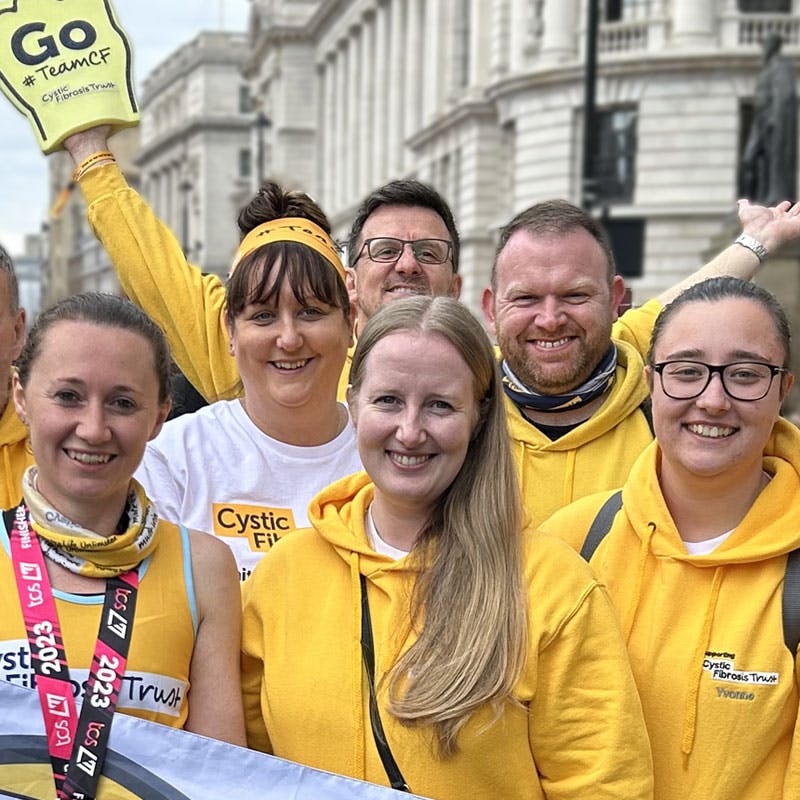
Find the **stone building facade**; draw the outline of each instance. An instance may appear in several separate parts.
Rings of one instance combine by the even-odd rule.
[[[340,235],[346,231],[358,201],[372,188],[394,177],[413,176],[437,185],[453,206],[463,239],[464,300],[475,308],[491,265],[497,228],[515,212],[539,200],[560,196],[580,203],[587,0],[253,0],[246,71],[257,106],[270,118],[268,173],[307,189],[330,215]],[[625,261],[636,302],[643,300],[701,264],[710,246],[734,228],[734,203],[740,191],[739,160],[747,130],[762,37],[773,30],[783,35],[785,55],[800,55],[800,0],[600,0],[596,96],[595,207],[632,248]]]
[[[255,171],[253,152],[253,115],[250,109],[249,90],[240,72],[247,51],[245,34],[209,30],[200,34],[159,64],[145,79],[141,94],[142,114],[140,148],[136,160],[141,172],[141,190],[156,212],[172,229],[190,261],[208,272],[226,274],[238,242],[235,219],[243,198],[249,194]]]

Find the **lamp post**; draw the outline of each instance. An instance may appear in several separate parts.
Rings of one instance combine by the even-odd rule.
[[[259,187],[265,176],[265,142],[266,132],[271,126],[271,120],[259,109],[255,119],[255,125],[257,133],[257,185]]]
[[[595,117],[595,107],[598,17],[598,0],[587,0],[587,21],[583,117],[583,152],[581,170],[581,205],[589,211],[594,204],[597,194],[594,160],[597,144]]]
[[[183,179],[178,187],[182,197],[181,220],[181,245],[185,256],[188,258],[190,249],[189,240],[189,204],[190,194],[193,189],[193,184],[187,179]]]

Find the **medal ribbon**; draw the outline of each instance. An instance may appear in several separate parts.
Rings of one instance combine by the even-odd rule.
[[[94,800],[106,753],[112,720],[127,662],[139,581],[138,572],[131,571],[107,580],[100,626],[81,712],[78,717],[53,593],[38,536],[30,524],[28,509],[23,502],[15,511],[10,535],[11,555],[46,732],[57,797],[61,800]]]

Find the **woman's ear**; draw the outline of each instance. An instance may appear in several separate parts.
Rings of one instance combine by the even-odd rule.
[[[12,377],[11,395],[17,415],[24,425],[28,425],[26,406],[26,402],[24,388],[20,382],[18,374],[15,371]]]
[[[794,381],[794,376],[792,372],[787,372],[782,375],[781,382],[781,387],[780,398],[782,402],[789,392],[793,385]]]
[[[357,395],[351,383],[346,388],[346,400],[353,425],[355,428],[357,425]]]
[[[654,373],[651,365],[647,364],[644,368],[644,373],[648,388],[649,392],[652,394],[653,387]]]

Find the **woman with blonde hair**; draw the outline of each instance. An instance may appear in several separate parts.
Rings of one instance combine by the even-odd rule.
[[[650,798],[651,764],[639,705],[613,612],[603,590],[583,564],[559,542],[526,529],[505,425],[501,387],[492,348],[480,323],[454,299],[420,297],[391,303],[369,320],[355,349],[348,397],[365,472],[341,480],[319,493],[309,510],[312,527],[280,542],[260,563],[244,588],[243,685],[249,745],[308,765],[438,798]]]

